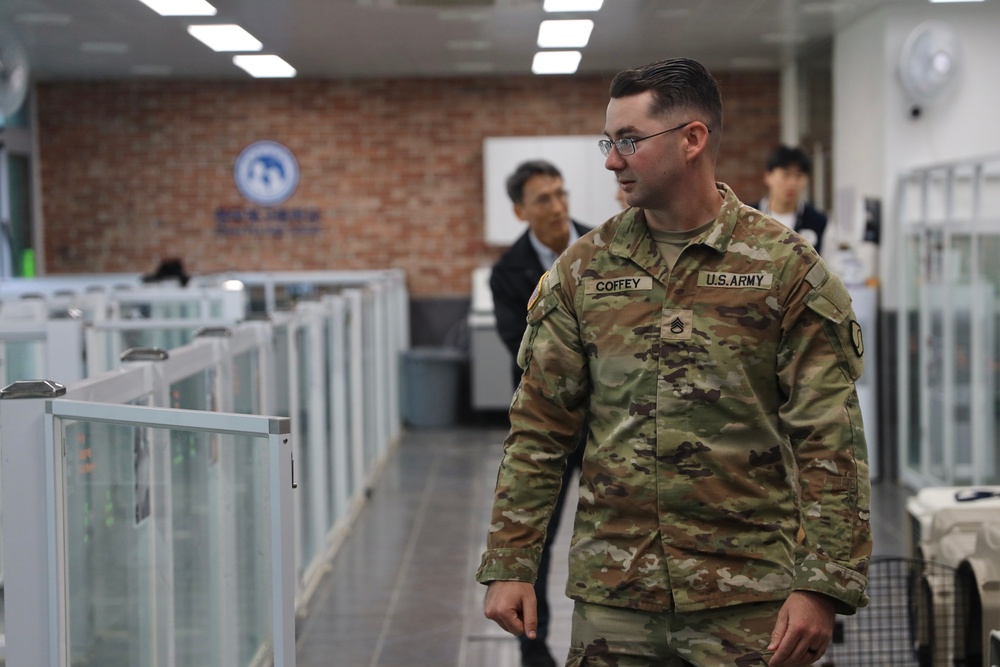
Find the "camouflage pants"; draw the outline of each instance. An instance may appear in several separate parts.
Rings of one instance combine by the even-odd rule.
[[[717,609],[679,614],[671,612],[655,613],[576,602],[572,621],[571,646],[565,667],[765,667],[772,652],[766,650],[782,602],[747,604]]]

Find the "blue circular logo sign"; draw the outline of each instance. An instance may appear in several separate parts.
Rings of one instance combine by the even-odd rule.
[[[258,141],[246,147],[237,158],[234,167],[234,179],[238,190],[248,200],[263,207],[277,205],[288,199],[296,190],[299,180],[299,170],[297,162],[290,150],[281,144],[273,141]]]

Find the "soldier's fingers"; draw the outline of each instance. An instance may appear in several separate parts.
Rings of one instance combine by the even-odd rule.
[[[522,620],[516,609],[508,608],[501,611],[494,619],[500,627],[509,633],[515,636],[520,636],[524,631]]]
[[[767,650],[773,651],[777,649],[787,629],[789,620],[786,610],[782,607],[779,612],[775,626],[771,634],[771,640]]]
[[[536,601],[533,599],[525,600],[523,612],[523,618],[524,634],[530,639],[535,639],[537,635],[537,614]]]
[[[484,615],[495,622],[504,630],[516,636],[523,633],[523,625],[520,616],[520,605],[519,598],[505,594],[510,589],[505,589],[502,584],[495,582],[488,587],[484,602]]]

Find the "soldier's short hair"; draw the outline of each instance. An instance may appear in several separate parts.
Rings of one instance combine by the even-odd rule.
[[[562,174],[556,166],[545,160],[532,160],[521,163],[507,179],[506,184],[508,196],[514,204],[523,204],[524,192],[524,186],[529,179],[537,175],[545,175],[562,179]]]
[[[791,167],[796,167],[805,175],[810,175],[812,162],[809,156],[799,147],[790,147],[786,145],[779,145],[769,154],[765,165],[767,173],[779,168],[787,169]]]
[[[633,96],[647,91],[651,91],[653,101],[650,113],[655,116],[666,114],[676,109],[685,109],[704,114],[705,118],[698,119],[706,123],[716,137],[721,137],[723,126],[723,113],[720,89],[716,80],[701,63],[687,58],[671,58],[619,72],[612,81],[609,92],[612,99]]]

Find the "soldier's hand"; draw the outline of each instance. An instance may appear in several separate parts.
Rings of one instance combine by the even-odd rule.
[[[821,594],[804,591],[793,591],[781,607],[768,650],[775,651],[768,664],[772,667],[786,667],[813,664],[824,654],[832,638],[835,612],[833,599]]]
[[[534,588],[530,583],[515,581],[493,581],[488,586],[484,600],[484,614],[506,631],[516,636],[524,634],[530,639],[536,638],[537,624],[537,606]]]

